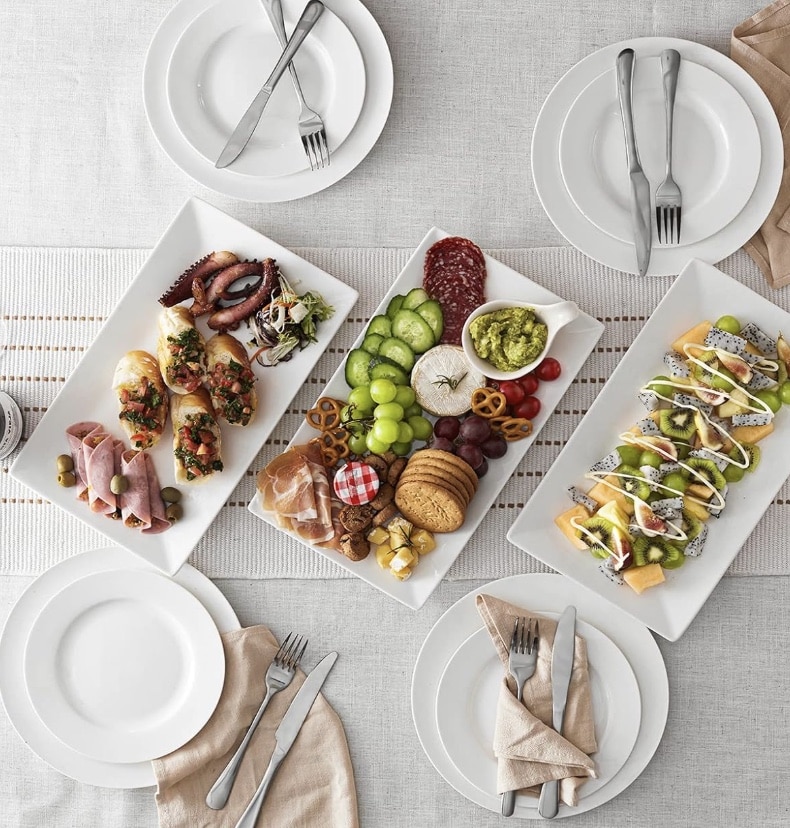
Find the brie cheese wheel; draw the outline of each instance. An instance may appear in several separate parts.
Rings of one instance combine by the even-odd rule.
[[[423,409],[436,416],[459,416],[470,410],[472,392],[476,389],[485,386],[485,376],[470,364],[461,347],[453,345],[439,345],[432,348],[419,359],[412,370],[411,377],[411,384],[416,396],[416,400]]]

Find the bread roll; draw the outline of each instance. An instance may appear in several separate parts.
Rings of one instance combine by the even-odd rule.
[[[118,361],[113,378],[112,387],[118,398],[120,408],[119,419],[121,425],[130,440],[132,447],[136,449],[148,449],[158,442],[164,431],[168,409],[168,394],[156,359],[148,352],[141,350],[134,350],[127,353]]]
[[[201,387],[197,392],[171,397],[171,416],[174,438],[174,452],[175,474],[177,482],[184,483],[206,482],[214,473],[222,471],[223,467],[221,456],[221,433],[215,418],[209,394]]]
[[[175,394],[186,394],[196,391],[206,379],[206,368],[205,342],[202,335],[195,326],[194,319],[188,309],[182,305],[163,309],[159,316],[159,337],[157,345],[157,353],[160,370],[165,383]]]
[[[215,413],[226,420],[229,424],[237,426],[248,426],[254,418],[257,405],[257,397],[254,385],[255,379],[245,346],[230,334],[222,333],[210,338],[206,343],[208,387]]]

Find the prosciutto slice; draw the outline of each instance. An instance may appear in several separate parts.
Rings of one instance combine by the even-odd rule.
[[[307,460],[299,453],[293,450],[288,450],[271,461],[258,475],[258,486],[263,498],[264,509],[300,521],[314,520],[318,515],[313,487],[313,479]]]

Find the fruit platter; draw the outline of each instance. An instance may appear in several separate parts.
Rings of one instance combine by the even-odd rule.
[[[786,380],[790,347],[781,332],[790,330],[790,315],[709,265],[693,260],[675,281],[507,535],[513,544],[599,593],[671,641],[683,633],[726,570],[787,477],[786,456],[790,386]]]
[[[256,516],[293,536],[311,550],[414,609],[420,608],[466,545],[601,336],[603,325],[583,312],[558,333],[541,373],[499,387],[471,369],[460,346],[446,343],[459,335],[465,318],[455,308],[467,301],[448,287],[445,294],[424,282],[443,240],[458,240],[485,272],[485,282],[474,300],[480,305],[491,299],[509,299],[549,305],[561,298],[480,251],[474,244],[434,228],[426,235],[362,329],[359,336],[284,451],[257,471],[258,490],[248,507]],[[326,534],[308,522],[285,518],[272,506],[280,480],[292,479],[299,469],[323,464],[330,469],[327,485],[344,500],[331,502],[333,513],[347,503],[345,516],[362,519],[361,503],[373,507],[374,523],[341,536],[342,549],[331,545],[331,527]]]

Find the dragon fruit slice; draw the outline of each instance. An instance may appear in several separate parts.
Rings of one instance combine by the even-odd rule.
[[[762,354],[769,356],[775,356],[777,351],[777,342],[767,334],[754,323],[750,322],[743,327],[741,332],[745,338],[762,352]]]
[[[652,491],[656,491],[656,486],[660,481],[662,476],[659,470],[652,466],[642,465],[639,470],[642,475],[648,483]]]
[[[776,387],[776,382],[761,372],[756,370],[755,370],[746,386],[751,391]]]
[[[721,349],[740,356],[746,349],[747,342],[743,337],[736,335],[713,326],[707,335],[704,344],[709,347]]]
[[[654,513],[665,520],[674,520],[681,517],[683,501],[681,497],[669,497],[660,500],[652,501],[651,506]]]
[[[661,436],[661,430],[652,418],[645,418],[640,420],[636,424],[644,436]]]
[[[645,390],[638,393],[638,398],[649,412],[657,410],[660,404],[660,400],[656,394],[650,390]]]
[[[663,462],[658,468],[659,473],[661,474],[662,478],[668,474],[672,472],[680,471],[682,466],[677,462]]]
[[[622,459],[617,451],[615,450],[591,466],[589,471],[593,473],[607,473],[612,471],[622,464]]]
[[[592,515],[597,509],[599,504],[595,500],[576,487],[572,486],[568,488],[568,492],[573,502],[584,506]]]
[[[684,550],[684,555],[691,557],[698,557],[702,552],[707,537],[708,529],[706,525],[703,525],[699,534],[687,544]]]
[[[740,413],[732,416],[731,421],[734,426],[758,426],[767,425],[773,418],[773,414],[768,412],[753,412],[749,413]]]
[[[681,354],[674,351],[670,351],[665,354],[663,361],[669,369],[672,377],[686,377],[690,376],[690,371],[688,365]]]
[[[763,355],[759,354],[752,353],[748,351],[743,352],[740,356],[744,361],[753,366],[760,362],[764,360]]]
[[[609,580],[618,585],[623,585],[625,582],[622,573],[614,570],[608,563],[609,558],[598,566],[598,570],[609,579]]]
[[[674,402],[676,406],[688,408],[697,408],[702,411],[707,415],[711,414],[713,410],[712,406],[696,397],[683,393],[676,393],[674,396]]]

